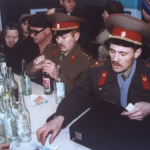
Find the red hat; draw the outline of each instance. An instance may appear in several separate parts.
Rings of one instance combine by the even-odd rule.
[[[133,43],[137,45],[142,45],[143,42],[147,42],[150,43],[150,26],[149,26],[144,22],[138,19],[127,15],[119,14],[113,14],[115,15],[110,15],[105,21],[105,26],[108,31],[110,34],[110,38],[119,39]]]

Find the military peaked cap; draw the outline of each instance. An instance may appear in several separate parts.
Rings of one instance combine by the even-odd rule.
[[[150,43],[150,26],[144,22],[138,19],[127,15],[119,14],[113,14],[115,15],[110,15],[110,16],[106,18],[105,22],[105,26],[109,33],[110,33],[109,37],[111,38],[118,39],[133,43],[136,45],[142,45],[142,43]]]

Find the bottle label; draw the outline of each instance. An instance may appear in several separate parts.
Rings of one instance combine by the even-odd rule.
[[[43,76],[43,83],[44,91],[46,92],[50,92],[51,91],[50,84],[50,78],[44,78]]]
[[[57,97],[59,97],[64,98],[65,96],[65,87],[64,83],[60,82],[56,82],[57,93]]]

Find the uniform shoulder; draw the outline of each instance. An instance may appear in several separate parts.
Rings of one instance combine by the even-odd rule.
[[[43,52],[44,53],[46,53],[50,51],[51,52],[52,52],[58,49],[58,46],[55,44],[50,44],[46,46]]]
[[[90,61],[94,61],[95,59],[93,56],[86,52],[85,52],[82,48],[79,53],[80,56]]]
[[[102,67],[104,65],[105,61],[106,60],[103,60],[99,61],[95,61],[91,63],[90,68]]]
[[[50,44],[45,47],[49,49],[55,49],[53,50],[57,49],[58,49],[58,48],[57,44]]]
[[[150,62],[145,62],[147,68],[150,68]]]

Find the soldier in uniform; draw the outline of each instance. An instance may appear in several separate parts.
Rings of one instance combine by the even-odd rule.
[[[56,69],[57,65],[61,65],[61,71],[62,75],[61,75],[64,80],[65,84],[66,94],[70,92],[73,88],[77,86],[81,86],[83,83],[87,78],[88,67],[93,59],[92,57],[87,54],[81,46],[77,42],[80,36],[80,26],[79,22],[83,22],[84,20],[82,19],[66,15],[67,14],[52,14],[48,16],[48,21],[53,22],[53,26],[52,31],[53,29],[56,38],[57,46],[47,46],[44,51],[42,56],[37,57],[33,62],[33,63],[27,66],[29,73],[33,76],[37,74],[42,69],[43,72],[47,72],[52,78],[56,78]]]
[[[52,142],[62,128],[69,124],[73,120],[89,107],[94,107],[94,105],[98,105],[100,101],[109,101],[118,105],[125,107],[130,103],[134,104],[134,108],[128,112],[122,112],[121,116],[122,115],[127,117],[132,120],[141,120],[150,114],[150,65],[139,59],[138,58],[142,52],[141,45],[144,41],[150,41],[150,27],[145,23],[133,17],[119,14],[115,14],[109,16],[105,21],[105,28],[109,31],[110,35],[109,47],[110,59],[105,62],[100,61],[93,64],[89,70],[89,77],[87,81],[83,86],[75,88],[67,97],[65,97],[58,107],[54,117],[47,120],[47,123],[37,130],[37,136],[40,143],[44,144],[47,136],[51,131],[50,144]]]

